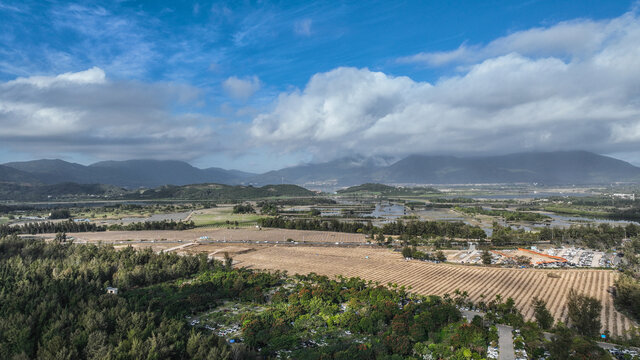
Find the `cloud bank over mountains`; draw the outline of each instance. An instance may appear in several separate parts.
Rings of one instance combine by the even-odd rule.
[[[444,77],[433,83],[415,81],[407,77],[391,75],[362,68],[339,68],[313,76],[304,88],[282,93],[278,97],[272,110],[255,117],[249,133],[265,144],[276,143],[290,151],[309,149],[319,156],[332,156],[345,153],[380,154],[442,153],[455,154],[496,153],[537,150],[574,149],[582,148],[598,152],[623,152],[636,150],[640,139],[640,24],[637,12],[631,12],[607,21],[578,20],[515,33],[495,40],[486,45],[469,46],[464,44],[451,52],[423,53],[398,60],[432,66],[457,65],[453,76]]]
[[[379,155],[398,157],[417,153],[463,155],[512,153],[521,151],[581,149],[601,153],[631,154],[640,151],[640,22],[638,9],[607,20],[579,19],[512,33],[484,44],[463,43],[449,51],[425,52],[390,60],[407,65],[440,69],[445,75],[430,82],[361,67],[338,67],[312,75],[304,87],[276,86],[255,75],[229,76],[209,87],[216,87],[220,92],[207,93],[200,86],[168,81],[135,80],[114,76],[100,67],[53,75],[24,76],[0,83],[0,150],[26,153],[34,157],[62,157],[66,154],[80,154],[92,159],[124,159],[139,158],[196,160],[213,154],[246,157],[260,154],[260,160],[278,156],[321,161],[352,154]],[[208,104],[224,93],[251,111],[216,114]],[[303,18],[295,30],[301,38],[315,35],[315,22]],[[291,165],[273,162],[273,167]]]

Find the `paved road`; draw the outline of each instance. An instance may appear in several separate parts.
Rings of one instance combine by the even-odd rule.
[[[477,316],[484,317],[486,314],[482,312],[470,310],[460,310],[461,314],[466,318],[468,322],[471,322],[475,316]]]
[[[497,324],[497,328],[499,337],[499,360],[515,360],[515,353],[513,343],[512,332],[513,328],[510,326],[499,324]]]

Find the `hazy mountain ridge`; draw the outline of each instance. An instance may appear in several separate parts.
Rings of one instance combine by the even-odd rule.
[[[563,184],[589,184],[619,182],[640,182],[640,169],[624,161],[584,151],[562,151],[556,152],[522,153],[496,156],[468,157],[412,155],[387,166],[363,165],[352,165],[348,158],[336,160],[328,163],[303,165],[271,172],[248,179],[255,184],[265,184],[271,180],[278,179],[284,182],[306,185],[312,177],[314,182],[333,181],[340,186],[349,186],[367,183],[402,184],[458,184],[481,183],[524,183]],[[342,166],[331,166],[331,164],[341,164]]]
[[[31,174],[23,171],[6,166],[0,164],[0,183],[6,182],[7,183],[24,183],[31,184],[40,183],[39,179]]]
[[[235,170],[228,170],[216,168],[199,169],[183,161],[156,160],[103,161],[86,166],[55,159],[57,160],[38,160],[23,162],[14,162],[5,164],[5,166],[30,174],[44,184],[55,184],[63,182],[72,182],[80,184],[93,184],[100,183],[132,188],[143,187],[147,188],[165,185],[183,185],[201,183],[239,184],[246,178],[255,175]],[[0,168],[0,177],[2,173]]]
[[[564,151],[556,152],[522,153],[496,156],[468,157],[412,155],[387,165],[378,159],[359,156],[351,156],[322,163],[298,165],[260,174],[253,174],[240,171],[215,168],[200,169],[182,161],[139,160],[119,161],[104,161],[86,166],[59,160],[40,160],[8,163],[0,166],[0,182],[56,184],[66,182],[82,184],[107,184],[131,188],[151,188],[167,185],[184,185],[206,183],[214,183],[231,185],[244,184],[264,185],[275,184],[294,184],[312,187],[316,184],[327,184],[338,187],[372,183],[395,184],[438,184],[505,183],[580,184],[640,181],[640,168],[621,160],[584,151]]]

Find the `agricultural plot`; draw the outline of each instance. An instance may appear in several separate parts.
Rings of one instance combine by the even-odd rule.
[[[425,295],[434,294],[438,295],[451,294],[457,289],[468,292],[472,301],[491,300],[498,294],[504,299],[511,296],[527,319],[533,318],[533,310],[530,306],[531,300],[535,295],[546,300],[549,308],[556,320],[567,321],[566,301],[569,290],[573,288],[595,297],[601,301],[603,305],[601,316],[604,330],[609,330],[611,334],[622,335],[634,325],[626,316],[614,310],[612,295],[607,291],[612,287],[617,274],[607,270],[558,270],[495,268],[430,263],[404,260],[400,254],[383,249],[360,248],[296,247],[272,246],[233,256],[238,265],[261,269],[278,270],[286,270],[290,273],[306,274],[311,272],[331,276],[341,275],[350,277],[355,276],[383,284],[392,283],[411,287],[411,291]]]

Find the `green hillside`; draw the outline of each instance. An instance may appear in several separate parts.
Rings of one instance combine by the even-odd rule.
[[[137,192],[128,195],[127,197],[133,199],[171,199],[202,200],[221,201],[258,199],[280,197],[306,197],[315,196],[316,193],[296,185],[269,185],[261,187],[245,186],[240,185],[234,186],[219,184],[193,184],[195,185],[175,186],[170,185]]]

